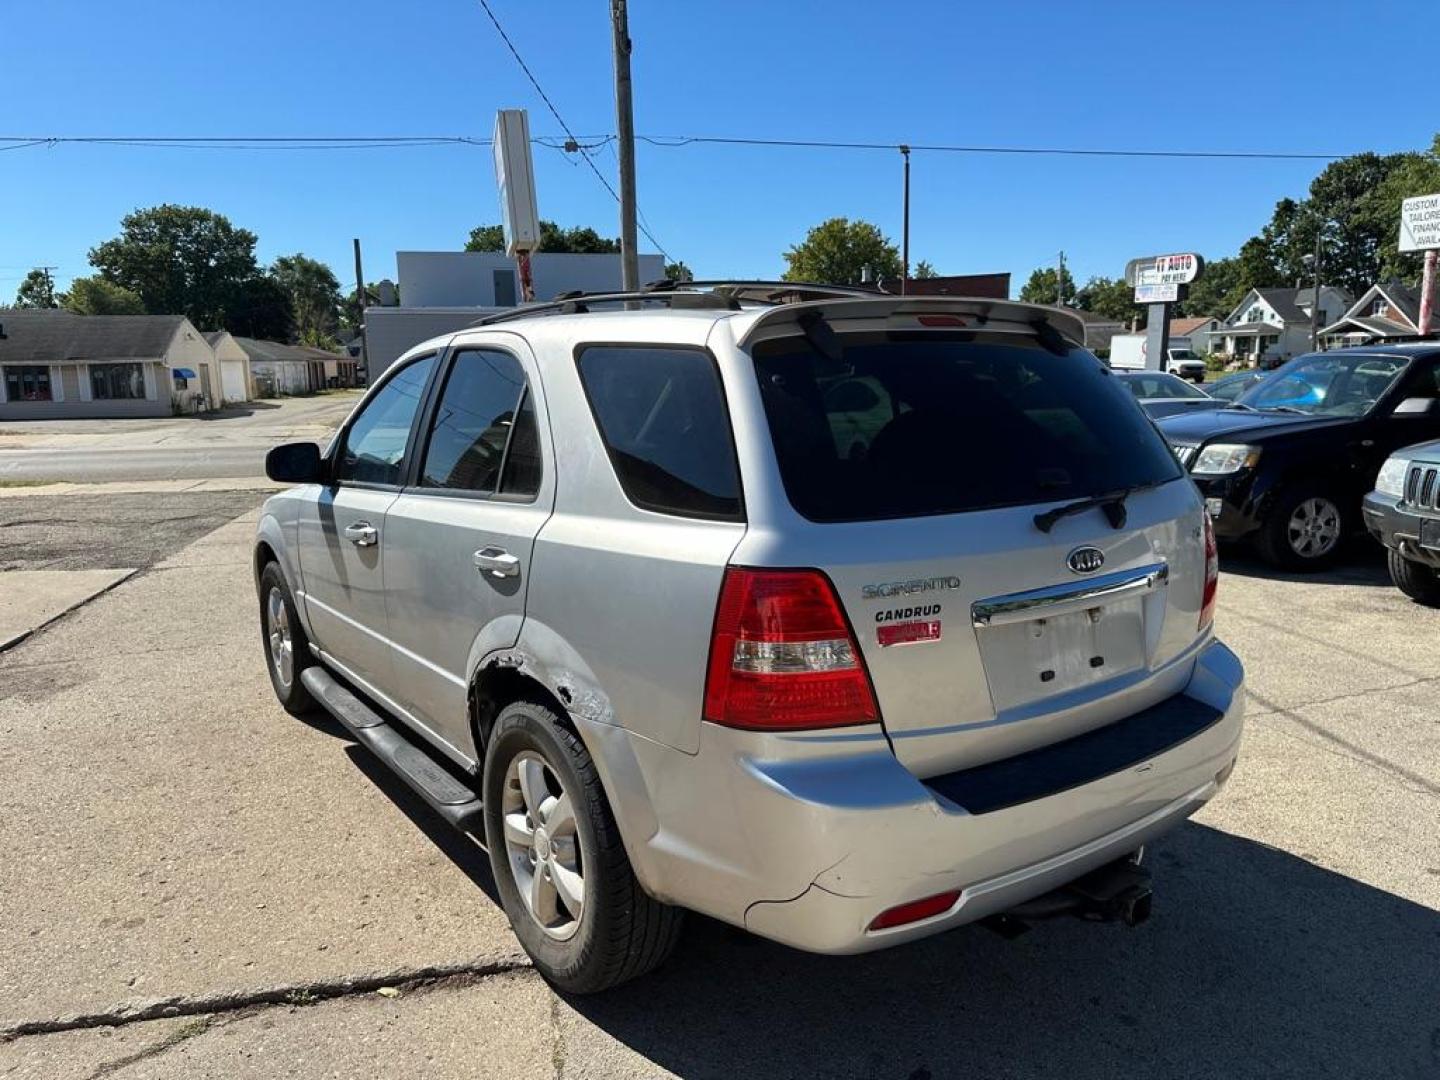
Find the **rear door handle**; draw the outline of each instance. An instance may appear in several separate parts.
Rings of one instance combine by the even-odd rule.
[[[473,553],[473,561],[476,568],[500,578],[518,576],[520,569],[520,561],[518,557],[502,549],[495,547],[487,547]]]
[[[378,541],[378,531],[366,521],[357,521],[345,527],[344,536],[358,547],[374,546]]]

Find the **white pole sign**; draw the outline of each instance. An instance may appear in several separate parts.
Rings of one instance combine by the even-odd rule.
[[[1403,201],[1399,242],[1399,251],[1406,252],[1440,249],[1440,193],[1409,198]]]

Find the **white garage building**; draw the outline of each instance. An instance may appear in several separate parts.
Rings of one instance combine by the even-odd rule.
[[[228,331],[214,331],[203,334],[214,352],[221,374],[221,395],[223,403],[228,404],[249,401],[254,394],[250,371],[250,358]]]

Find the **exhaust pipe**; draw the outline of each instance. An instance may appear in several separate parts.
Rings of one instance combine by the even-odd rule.
[[[1150,872],[1140,865],[1138,853],[1100,867],[1068,884],[1025,902],[982,923],[1010,940],[1028,930],[1030,922],[1067,915],[1098,922],[1118,921],[1132,927],[1139,926],[1149,919],[1152,909],[1152,887]]]

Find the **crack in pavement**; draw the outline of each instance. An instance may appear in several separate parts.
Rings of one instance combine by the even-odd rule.
[[[184,1042],[199,1036],[212,1029],[224,1026],[236,1019],[217,1019],[207,1015],[194,1018],[151,1045],[121,1057],[102,1063],[91,1072],[85,1080],[98,1080],[140,1062],[154,1059]]]
[[[407,987],[468,978],[477,979],[532,968],[528,960],[518,953],[507,958],[479,963],[445,964],[396,969],[389,972],[232,991],[206,995],[163,998],[132,1005],[119,1005],[104,1011],[20,1022],[0,1029],[0,1043],[8,1043],[23,1037],[102,1027],[119,1027],[141,1022],[181,1017],[229,1013],[256,1006],[306,1004],[372,993],[383,987]]]
[[[83,608],[94,601],[142,575],[146,571],[142,568],[132,570],[115,581],[37,625],[7,641],[0,642],[0,654],[6,653],[28,641],[66,617]]]
[[[1283,624],[1277,623],[1238,610],[1227,610],[1226,614],[1250,621],[1267,628],[1311,643],[1390,670],[1406,676],[1411,679],[1423,679],[1424,676],[1399,665],[1368,654],[1362,651],[1329,641],[1314,635],[1303,633]]]
[[[1293,709],[1283,707],[1252,693],[1253,698],[1275,714],[1283,717],[1333,745],[1328,746],[1308,740],[1301,740],[1329,752],[1334,753],[1403,781],[1418,788],[1418,793],[1440,798],[1440,785],[1417,773],[1391,761],[1331,732],[1318,723],[1302,716]],[[1432,679],[1420,679],[1417,683],[1436,681]],[[1348,697],[1362,696],[1358,693]]]

